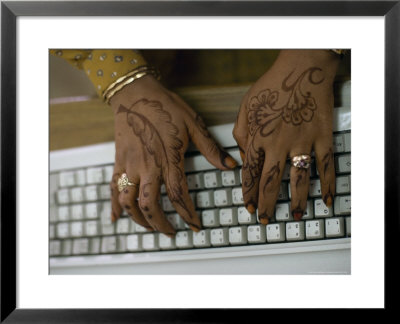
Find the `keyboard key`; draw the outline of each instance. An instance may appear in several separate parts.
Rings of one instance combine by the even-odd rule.
[[[324,237],[324,221],[323,219],[320,219],[316,220],[306,221],[306,238],[309,239],[323,239]]]
[[[101,247],[101,253],[105,254],[109,253],[113,253],[117,252],[117,240],[116,236],[107,236],[102,238]]]
[[[239,173],[237,169],[234,170],[224,171],[221,172],[222,185],[225,186],[235,186],[240,184],[240,178]]]
[[[159,242],[159,246],[161,250],[167,250],[176,249],[175,239],[173,238],[171,238],[166,235],[162,233],[159,233],[159,237],[158,238]]]
[[[277,199],[280,200],[287,200],[289,199],[288,194],[288,183],[284,182],[282,182],[280,186],[279,194]]]
[[[50,224],[49,227],[49,239],[54,239],[56,236],[56,228],[54,224]]]
[[[312,179],[311,181],[310,179],[309,196],[312,197],[321,197],[321,189],[320,180],[318,179]]]
[[[74,239],[73,242],[72,254],[77,255],[84,254],[88,254],[89,252],[89,239],[85,238],[81,238],[83,239]]]
[[[70,187],[75,185],[75,176],[73,171],[67,171],[65,172],[60,172],[59,177],[59,186],[62,187]]]
[[[58,223],[56,229],[56,233],[58,238],[68,238],[70,235],[70,224],[68,223]]]
[[[83,222],[72,222],[70,225],[70,233],[72,237],[79,237],[83,236]]]
[[[115,234],[115,224],[111,223],[113,224],[102,224],[101,227],[101,231],[102,235],[111,235]]]
[[[194,173],[196,174],[191,174],[187,175],[187,179],[188,187],[189,190],[196,190],[203,189],[204,187],[203,174],[201,173]]]
[[[101,238],[99,237],[94,237],[96,238],[91,238],[89,244],[89,253],[92,254],[100,254],[101,246]]]
[[[208,172],[204,173],[204,187],[207,188],[215,188],[220,187],[222,186],[221,175],[221,171],[217,170],[217,171]]]
[[[83,189],[82,187],[75,187],[70,190],[70,194],[71,202],[81,202],[85,200],[84,198]]]
[[[99,217],[99,213],[100,205],[97,203],[87,203],[85,206],[85,208],[86,218],[91,219],[96,219]],[[111,214],[111,210],[109,210],[108,216],[109,218]],[[108,204],[109,206],[109,203]]]
[[[266,241],[266,226],[264,225],[258,224],[260,225],[252,225],[247,227],[247,234],[248,242],[251,243],[265,243]]]
[[[85,170],[79,170],[75,171],[75,184],[78,186],[82,186],[86,185],[86,174]]]
[[[217,209],[210,209],[206,210],[203,210],[201,214],[202,224],[205,227],[216,227],[220,226],[219,219],[219,210]]]
[[[333,149],[334,153],[340,153],[344,152],[345,147],[344,144],[344,139],[343,134],[333,135]]]
[[[286,223],[286,239],[289,241],[295,241],[304,240],[304,222],[302,221],[298,221],[300,222],[292,222]]]
[[[86,221],[84,226],[85,230],[86,237],[87,236],[95,236],[99,235],[99,222],[97,221]]]
[[[340,237],[344,236],[345,233],[344,228],[344,222],[342,217],[338,217],[340,218],[330,218],[325,220],[325,225],[326,237],[329,238]]]
[[[198,208],[209,208],[214,207],[214,195],[213,191],[209,190],[210,191],[206,191],[198,192],[196,195],[196,204]]]
[[[232,203],[235,205],[243,205],[244,201],[243,200],[242,188],[241,187],[237,187],[232,189]]]
[[[210,235],[210,230],[208,229],[204,230],[202,230],[198,232],[193,232],[193,243],[194,247],[201,248],[209,247],[211,246]]]
[[[162,200],[161,198],[162,203],[162,207],[165,212],[170,212],[175,211],[175,209],[173,205],[168,196],[162,196]]]
[[[231,208],[227,208],[221,209],[219,211],[219,221],[220,225],[225,226],[233,226],[238,224],[237,208],[235,207]]]
[[[336,193],[339,194],[346,194],[351,192],[351,177],[350,175],[346,175],[344,176],[340,176],[336,177]]]
[[[86,178],[87,184],[99,184],[103,182],[103,168],[101,167],[97,167],[95,168],[88,168],[86,171]]]
[[[247,242],[247,227],[245,226],[240,226],[236,227],[231,227],[229,230],[229,242],[231,245],[235,245],[246,244]]]
[[[49,211],[49,221],[50,223],[54,223],[57,222],[58,215],[58,211],[56,207],[54,206],[50,206]]]
[[[171,214],[167,214],[166,217],[167,219],[171,224],[175,230],[185,229],[185,223],[178,213],[173,213]]]
[[[116,233],[119,234],[125,234],[129,233],[130,229],[130,224],[132,221],[128,218],[121,218],[117,221],[116,228]]]
[[[351,133],[346,133],[343,135],[344,139],[344,147],[345,147],[344,151],[347,152],[351,152]]]
[[[347,155],[342,155],[337,157],[336,160],[337,163],[335,164],[337,165],[336,172],[339,173],[350,173],[351,171],[351,155],[349,155],[345,154]]]
[[[94,201],[98,200],[99,197],[98,192],[98,187],[95,185],[91,186],[88,186],[84,188],[84,193],[87,201]]]
[[[192,248],[193,246],[192,231],[181,231],[176,233],[175,240],[176,247],[182,249]]]
[[[291,213],[290,212],[289,207],[289,203],[278,203],[280,204],[276,204],[275,211],[275,215],[276,221],[285,221],[292,220],[293,218]]]
[[[219,228],[217,229],[212,229],[210,233],[211,244],[214,246],[225,246],[229,244],[228,232],[228,228]]]
[[[346,235],[347,237],[351,237],[351,217],[346,217],[345,219]]]
[[[99,195],[100,199],[110,199],[111,197],[111,189],[109,185],[110,184],[104,184],[99,186]]]
[[[61,206],[59,207],[58,208],[58,221],[68,221],[70,218],[70,207],[68,206]]]
[[[63,240],[61,244],[61,253],[63,256],[67,256],[72,254],[72,240],[68,239],[69,240]]]
[[[250,214],[245,207],[241,206],[243,207],[238,207],[237,211],[238,217],[238,223],[242,225],[247,224],[256,224],[257,220],[257,217],[255,213],[254,214]]]
[[[329,217],[333,216],[333,208],[331,207],[327,207],[323,201],[322,199],[315,199],[314,202],[314,214],[316,218],[321,217]]]
[[[351,196],[337,196],[335,197],[334,206],[334,211],[335,215],[350,215],[351,213]]]
[[[266,233],[267,241],[271,243],[274,242],[281,242],[285,240],[285,223],[276,223],[272,224],[268,224],[266,227]]]
[[[57,256],[61,254],[61,241],[57,240],[53,240],[49,242],[49,255],[52,256]]]
[[[232,205],[232,189],[228,188],[230,189],[225,189],[215,190],[214,193],[214,203],[216,207],[221,207],[228,206]]]
[[[70,202],[69,189],[62,189],[57,191],[57,200],[59,204],[68,204]]]
[[[74,220],[80,220],[84,218],[84,212],[83,205],[81,204],[71,205],[71,219]]]
[[[142,247],[141,236],[137,234],[130,234],[132,235],[127,235],[126,240],[126,249],[129,251],[142,251]]]
[[[148,233],[148,231],[145,227],[140,225],[136,223],[134,223],[134,232],[137,233]]]
[[[111,216],[111,202],[103,202],[101,206],[100,215],[101,224],[106,225],[110,224],[112,223]],[[89,215],[93,215],[93,214],[86,212],[88,216]]]
[[[159,250],[158,240],[158,236],[157,233],[147,233],[142,235],[142,246],[145,251],[150,251]]]
[[[126,252],[127,250],[126,245],[127,247],[126,235],[118,235],[117,238],[117,251],[120,252]]]
[[[308,200],[307,202],[306,209],[305,208],[304,213],[301,219],[304,220],[313,219],[314,217],[314,211],[313,202],[312,200]]]
[[[112,165],[107,166],[103,167],[103,176],[104,182],[109,183],[111,182],[113,175],[114,170],[114,166]]]

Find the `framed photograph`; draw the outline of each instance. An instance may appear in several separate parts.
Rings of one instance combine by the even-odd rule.
[[[117,322],[227,322],[243,312],[246,316],[264,316],[268,309],[322,308],[327,309],[359,308],[390,309],[394,303],[390,297],[397,274],[387,263],[397,252],[392,251],[398,231],[399,198],[399,173],[400,5],[398,1],[125,1],[119,2],[3,1],[1,5],[1,169],[1,323],[49,322],[56,323]],[[340,181],[350,186],[350,168],[351,164],[351,228],[350,223],[350,209],[330,211],[337,224],[327,224],[328,218],[316,217],[314,223],[336,226],[341,235],[331,234],[338,246],[347,247],[345,273],[322,254],[319,262],[333,271],[300,275],[291,269],[262,272],[256,271],[257,257],[263,253],[254,246],[252,255],[245,255],[237,248],[235,256],[247,258],[240,270],[229,256],[214,263],[215,271],[201,271],[209,255],[203,256],[203,263],[195,263],[183,271],[166,271],[173,263],[163,262],[164,270],[152,272],[140,265],[145,262],[138,257],[138,271],[133,274],[120,264],[132,262],[132,253],[118,254],[118,263],[105,255],[90,264],[90,272],[74,266],[86,262],[83,255],[73,255],[71,264],[65,264],[50,255],[64,256],[58,243],[48,246],[56,227],[51,222],[51,169],[55,159],[49,152],[55,149],[54,138],[62,139],[65,147],[74,141],[91,142],[83,130],[74,140],[72,132],[52,133],[50,105],[68,103],[62,95],[52,99],[50,80],[66,78],[65,70],[55,70],[48,51],[55,49],[143,49],[166,56],[175,51],[216,56],[224,72],[236,65],[240,71],[240,62],[222,52],[246,53],[245,58],[260,59],[255,53],[265,51],[272,53],[281,49],[348,49],[347,70],[343,74],[348,93],[337,100],[349,102],[341,108],[351,107],[351,117],[334,122],[347,124],[337,141],[348,147],[339,157],[348,167]],[[203,90],[202,94],[182,91],[179,95],[188,100],[207,102],[208,112],[217,112],[220,98]],[[200,65],[203,79],[216,79],[218,65]],[[236,87],[234,91],[226,90],[224,99],[242,96],[244,87]],[[253,61],[248,64],[261,76],[265,71]],[[236,117],[233,113],[217,117],[233,123]],[[342,193],[343,204],[350,203],[350,191]],[[57,232],[61,242],[75,241],[73,236],[64,238]],[[56,162],[63,166],[65,155],[59,154]],[[307,234],[300,232],[306,244],[312,243]],[[84,92],[79,83],[74,100]],[[314,213],[318,204],[318,197],[312,201]],[[219,79],[230,80],[226,72]],[[315,74],[308,78],[317,84]],[[292,230],[286,226],[286,239]],[[176,265],[183,260],[175,256]],[[351,162],[350,157],[350,128],[351,132]],[[212,99],[217,97],[214,109]]]

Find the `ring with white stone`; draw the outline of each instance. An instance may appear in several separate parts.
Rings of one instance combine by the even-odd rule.
[[[139,186],[138,184],[130,182],[126,173],[123,173],[119,179],[118,180],[118,189],[120,193],[125,188],[128,186]]]
[[[297,168],[309,169],[311,162],[311,156],[309,155],[304,154],[302,155],[298,155],[291,158],[291,165]]]

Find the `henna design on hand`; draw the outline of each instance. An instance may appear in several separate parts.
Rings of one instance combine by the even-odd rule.
[[[144,98],[131,105],[129,109],[120,104],[117,114],[122,113],[126,113],[127,122],[133,132],[140,140],[147,151],[153,158],[156,166],[161,169],[167,192],[171,202],[179,204],[186,211],[190,218],[192,217],[186,204],[182,197],[183,189],[181,183],[184,177],[183,172],[180,166],[181,160],[181,150],[184,149],[182,140],[178,138],[179,130],[177,126],[172,122],[172,118],[169,112],[163,109],[161,102]],[[148,112],[155,118],[150,121],[142,112]],[[159,133],[160,125],[163,127],[163,134]]]
[[[324,176],[326,175],[326,171],[327,171],[329,166],[333,163],[333,152],[331,148],[330,148],[328,152],[326,153],[322,159],[322,161],[324,164]]]
[[[257,135],[266,138],[275,132],[280,124],[278,121],[283,121],[294,126],[300,125],[304,122],[311,122],[314,116],[314,112],[317,108],[315,100],[310,91],[304,92],[302,86],[305,80],[314,85],[318,85],[324,81],[323,77],[317,81],[314,74],[323,70],[317,67],[311,67],[300,74],[300,76],[290,85],[288,81],[294,72],[293,70],[283,81],[281,87],[284,93],[290,93],[284,104],[280,107],[276,106],[280,96],[280,92],[269,89],[265,89],[261,91],[255,96],[251,97],[246,107],[248,118],[248,128],[251,139],[246,151],[246,161],[243,165],[244,170],[249,170],[249,179],[245,179],[244,186],[247,190],[243,193],[249,192],[256,182],[255,180],[260,174],[260,167],[259,163],[262,149],[255,147],[254,141]]]
[[[279,164],[280,166],[280,161],[278,161],[276,165],[272,166],[268,173],[267,172],[268,177],[265,184],[264,185],[263,192],[264,190],[264,193],[268,186],[273,180],[278,178],[280,173],[280,169]]]

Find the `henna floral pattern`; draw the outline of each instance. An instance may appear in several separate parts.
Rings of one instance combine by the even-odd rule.
[[[184,177],[183,172],[180,167],[181,159],[181,151],[183,148],[183,143],[178,137],[179,131],[176,125],[172,121],[171,115],[165,110],[159,101],[153,101],[145,99],[141,99],[128,108],[122,105],[119,108],[117,113],[126,113],[127,122],[134,134],[138,137],[148,153],[152,156],[157,167],[161,169],[168,195],[171,201],[178,204],[187,211],[188,216],[192,217],[186,204],[182,197],[183,193],[182,182]],[[151,121],[145,116],[145,112],[151,110],[155,117]],[[161,123],[166,130],[161,135],[155,125],[160,125]]]
[[[261,175],[262,165],[264,158],[264,154],[261,148],[255,146],[254,141],[257,134],[264,138],[269,136],[277,130],[280,121],[296,126],[300,125],[304,122],[310,122],[314,116],[314,112],[317,108],[316,102],[309,91],[305,92],[302,88],[305,80],[314,85],[320,84],[324,79],[315,80],[315,73],[323,71],[317,67],[311,67],[300,74],[300,75],[293,83],[289,84],[289,80],[294,71],[293,71],[283,80],[281,88],[282,92],[265,89],[259,92],[257,95],[250,98],[247,104],[248,124],[249,133],[251,137],[251,141],[248,145],[246,152],[246,161],[243,165],[244,184],[244,194],[250,191],[256,183],[256,179]],[[287,98],[282,106],[277,106],[279,98],[284,94],[288,94]]]

